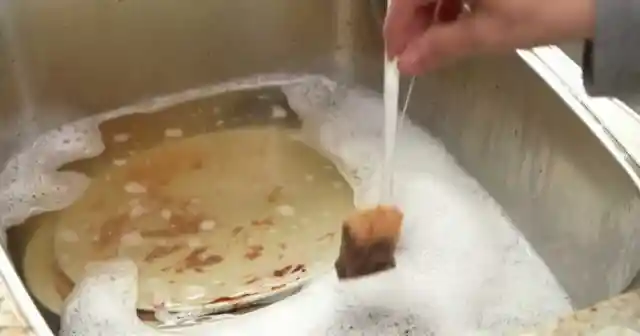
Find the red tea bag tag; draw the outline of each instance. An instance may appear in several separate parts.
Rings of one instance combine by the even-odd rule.
[[[454,21],[459,17],[463,10],[463,4],[462,0],[438,0],[436,4],[435,15],[434,15],[436,23],[446,23]]]

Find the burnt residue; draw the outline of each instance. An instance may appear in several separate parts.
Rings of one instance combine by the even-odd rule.
[[[235,227],[231,232],[232,236],[234,237],[236,236],[244,230],[244,227],[238,226],[239,227]]]
[[[282,186],[275,186],[267,196],[267,202],[270,203],[276,203],[280,200],[282,196],[283,188]]]
[[[273,272],[273,276],[276,277],[282,277],[286,275],[291,274],[300,273],[298,272],[304,273],[307,271],[305,265],[303,264],[298,264],[294,265],[288,265],[280,269],[278,269]]]
[[[291,273],[296,273],[300,272],[304,273],[306,272],[306,268],[304,264],[298,264],[292,269]]]
[[[263,251],[264,251],[264,247],[261,245],[252,245],[250,246],[249,246],[247,251],[245,254],[245,258],[249,260],[254,260],[260,257],[261,256]]]
[[[278,277],[282,277],[286,275],[293,269],[293,265],[288,265],[280,269],[276,270],[273,272],[273,276]]]
[[[223,262],[224,258],[220,255],[214,254],[206,255],[207,249],[206,247],[202,247],[193,250],[182,260],[176,265],[172,267],[166,267],[161,270],[164,271],[168,271],[172,269],[177,273],[183,273],[186,271],[193,271],[199,273],[204,273],[206,267],[214,265]]]
[[[274,222],[272,217],[266,217],[266,218],[255,220],[254,220],[250,223],[254,226],[270,226],[274,225]]]
[[[335,237],[336,233],[335,232],[331,232],[323,235],[318,238],[317,237],[317,241],[320,241],[331,240]]]
[[[210,302],[210,303],[214,304],[219,303],[233,303],[240,300],[241,299],[248,297],[255,294],[249,293],[243,293],[245,294],[241,294],[234,296],[226,296],[217,298]]]
[[[250,276],[246,282],[245,280],[245,284],[250,285],[248,284],[253,284],[261,280],[260,279],[260,278],[256,276],[251,276],[251,278]]]
[[[274,291],[282,289],[286,287],[286,284],[282,284],[280,285],[272,286],[271,289],[272,290]]]
[[[160,322],[156,319],[155,315],[155,312],[147,310],[138,309],[137,312],[137,314],[138,318],[144,322]]]
[[[168,256],[184,248],[184,246],[180,245],[175,245],[171,246],[156,246],[145,256],[144,261],[150,263],[154,261]]]
[[[193,269],[200,268],[220,263],[225,259],[219,255],[211,255],[205,256],[205,252],[207,251],[207,247],[202,247],[194,250],[184,259],[184,264],[185,268],[189,269]]]

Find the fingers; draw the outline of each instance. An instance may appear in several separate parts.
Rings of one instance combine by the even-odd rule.
[[[452,22],[456,20],[463,11],[463,0],[440,0],[438,6],[436,6],[437,14],[436,12],[437,18],[437,22],[446,23]]]
[[[410,42],[398,58],[398,66],[400,71],[407,74],[417,75],[421,73],[468,56],[474,53],[480,53],[492,48],[495,44],[496,38],[494,25],[488,17],[479,14],[461,18],[451,23],[433,25],[419,36]]]
[[[429,25],[435,9],[435,2],[427,0],[392,0],[390,9],[388,9],[383,32],[389,58],[394,58],[404,51],[408,43],[424,31]]]
[[[390,58],[397,56],[404,48],[407,42],[405,33],[408,29],[408,26],[413,18],[413,11],[415,7],[416,0],[397,0],[392,1],[387,11],[383,29],[383,34],[386,44],[386,48]]]

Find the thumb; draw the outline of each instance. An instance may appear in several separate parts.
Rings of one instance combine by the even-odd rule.
[[[482,13],[475,13],[468,16],[463,16],[454,22],[437,24],[430,27],[421,35],[409,43],[406,49],[398,58],[398,66],[401,72],[415,75],[474,54],[482,53],[492,49],[496,45],[497,39],[501,36],[496,24],[492,18]],[[501,33],[505,35],[506,31]]]

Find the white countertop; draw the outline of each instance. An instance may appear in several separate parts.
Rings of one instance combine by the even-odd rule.
[[[30,328],[19,312],[14,303],[14,301],[5,284],[4,279],[0,279],[0,336],[13,336],[34,335]]]

